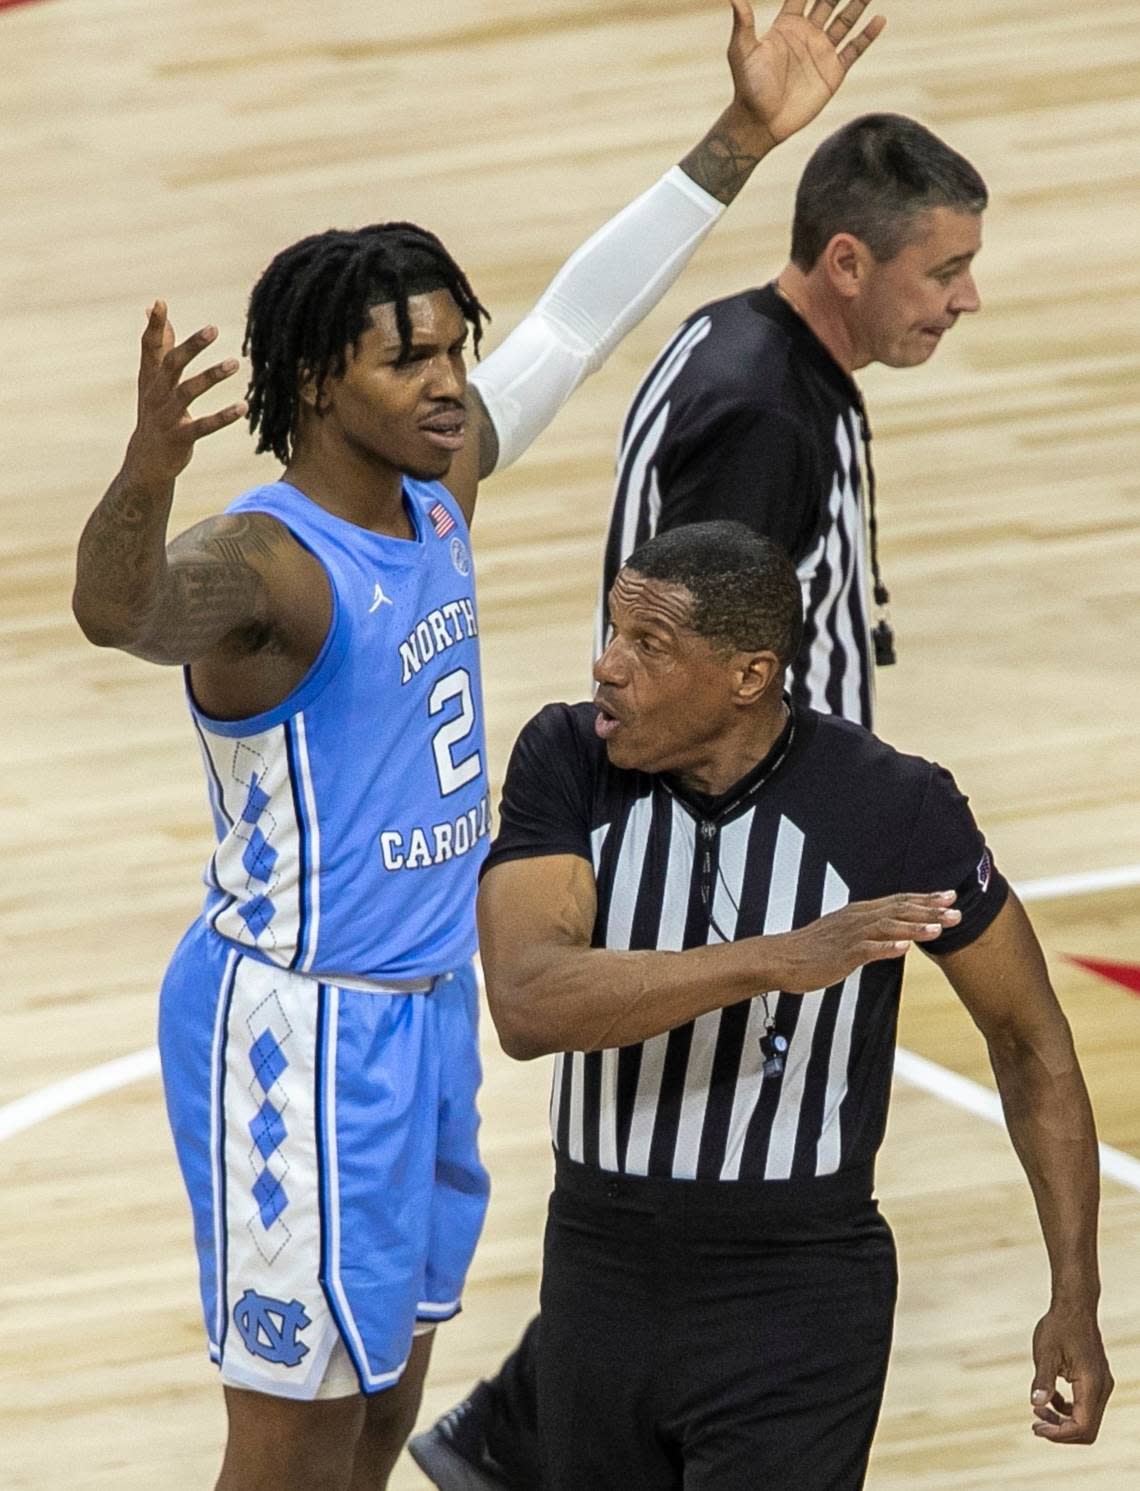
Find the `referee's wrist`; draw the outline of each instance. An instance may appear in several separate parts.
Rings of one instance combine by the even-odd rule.
[[[748,945],[751,953],[749,975],[764,992],[774,992],[792,986],[792,971],[791,962],[787,955],[787,944],[786,933],[768,933],[744,940],[741,946]]]

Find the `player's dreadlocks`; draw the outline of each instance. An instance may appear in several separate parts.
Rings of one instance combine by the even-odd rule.
[[[412,330],[407,304],[409,297],[447,288],[473,329],[475,354],[479,351],[484,319],[490,319],[464,274],[436,236],[412,223],[397,222],[372,225],[353,231],[330,230],[307,237],[278,253],[255,285],[250,298],[243,352],[252,362],[248,395],[250,428],[258,435],[257,452],[271,450],[284,465],[292,458],[302,379],[313,377],[319,390],[327,378],[344,373],[349,352],[369,326],[372,306],[393,303],[401,341],[401,362],[409,357]]]

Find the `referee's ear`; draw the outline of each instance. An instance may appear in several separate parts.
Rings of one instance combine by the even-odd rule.
[[[754,653],[740,653],[734,661],[733,688],[733,699],[744,707],[751,707],[774,693],[778,697],[782,694],[784,666],[774,652],[766,650]]]
[[[843,300],[853,300],[861,293],[874,266],[874,260],[866,244],[860,239],[850,233],[839,233],[832,238],[826,246],[821,257],[824,272],[834,292]]]

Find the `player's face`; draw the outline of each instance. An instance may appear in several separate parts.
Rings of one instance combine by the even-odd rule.
[[[693,598],[685,586],[646,578],[629,569],[621,570],[609,595],[613,638],[595,665],[597,733],[605,742],[610,761],[619,768],[678,773],[697,771],[707,763],[735,714],[732,703],[735,658],[718,652],[689,626]]]
[[[981,303],[972,272],[973,261],[981,246],[981,215],[938,206],[925,215],[920,236],[890,260],[873,264],[860,300],[860,328],[869,359],[893,367],[917,366],[927,360],[961,315],[979,311]]]
[[[322,399],[323,420],[333,420],[332,431],[360,454],[422,481],[445,477],[457,452],[463,447],[466,431],[466,369],[464,353],[469,328],[449,290],[442,289],[408,298],[411,327],[410,357],[403,361],[395,305],[383,304],[372,308],[370,325],[349,357],[343,377],[327,380]]]

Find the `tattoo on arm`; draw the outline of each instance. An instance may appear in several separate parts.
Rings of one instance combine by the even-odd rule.
[[[119,594],[99,615],[84,607],[84,627],[91,639],[157,663],[182,664],[197,661],[243,627],[263,631],[268,621],[265,573],[288,536],[283,528],[264,514],[238,514],[209,519],[179,536],[155,555],[145,552],[141,531],[154,521],[144,502],[133,512],[119,503],[114,515],[98,511],[84,534],[80,570],[92,565],[87,575],[88,588],[97,586],[101,573]]]
[[[715,127],[680,163],[682,170],[696,183],[725,205],[730,204],[740,192],[762,157],[746,151],[730,131],[722,127]]]
[[[272,561],[278,552],[284,535],[280,526],[274,521],[243,513],[233,515],[224,520],[216,520],[205,547],[224,564],[246,569],[250,568],[251,557]],[[173,544],[171,558],[177,550]]]
[[[134,629],[148,613],[165,569],[164,550],[166,527],[173,496],[173,483],[163,488],[141,488],[133,485],[120,472],[86,523],[78,547],[74,609],[88,635],[94,640],[114,642],[119,634]]]
[[[264,625],[267,620],[266,571],[286,540],[286,532],[272,519],[260,514],[241,514],[209,520],[177,538],[168,548],[169,569],[160,600],[148,628],[146,647],[128,649],[156,661],[184,663],[198,660],[240,628]]]

